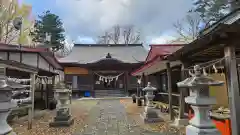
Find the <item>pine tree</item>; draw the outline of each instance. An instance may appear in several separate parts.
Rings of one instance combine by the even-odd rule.
[[[195,0],[194,3],[194,8],[189,12],[195,12],[199,13],[202,19],[206,26],[208,26],[214,22],[218,21],[221,18],[229,12],[229,1],[227,0]]]
[[[44,45],[48,45],[54,50],[52,51],[57,51],[63,48],[64,46],[63,42],[65,41],[64,31],[63,24],[58,16],[52,13],[49,12],[51,11],[45,11],[42,16],[41,14],[38,19],[38,21],[37,19],[34,27],[35,27],[34,31],[31,33],[33,37],[33,41],[37,42],[38,43],[43,43]],[[50,34],[51,36],[50,42],[45,40],[46,38],[46,34]]]

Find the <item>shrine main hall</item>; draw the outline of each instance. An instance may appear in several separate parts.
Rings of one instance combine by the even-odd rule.
[[[67,56],[58,60],[64,68],[65,78],[66,83],[72,88],[73,92],[73,96],[85,96],[98,97],[115,96],[119,97],[123,96],[127,96],[133,93],[136,93],[137,85],[137,81],[136,77],[131,76],[131,72],[136,69],[143,65],[145,60],[147,56],[147,51],[142,44],[87,44],[75,44],[73,48],[71,53]]]

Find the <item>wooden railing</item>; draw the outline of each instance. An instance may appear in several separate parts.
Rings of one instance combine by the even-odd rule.
[[[160,92],[157,94],[163,95],[167,95],[168,97],[169,93],[161,92]],[[180,94],[176,94],[172,93],[171,95],[173,96],[180,97]]]
[[[84,90],[92,90],[92,85],[78,85],[78,87],[76,88],[71,88],[74,90],[81,90],[79,91]]]

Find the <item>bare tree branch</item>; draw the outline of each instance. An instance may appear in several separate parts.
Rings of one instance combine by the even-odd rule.
[[[107,44],[111,43],[116,44],[122,44],[120,43],[127,44],[136,44],[140,42],[140,32],[135,30],[133,25],[129,25],[123,26],[116,25],[109,30],[105,32],[103,36],[99,36],[97,42],[97,43],[102,44]]]
[[[114,44],[115,44],[119,43],[120,39],[120,33],[121,35],[120,27],[121,26],[117,25],[112,28],[114,29],[113,33],[110,34],[110,38]]]
[[[194,40],[198,37],[200,29],[199,24],[200,26],[201,21],[200,17],[198,15],[194,14],[188,14],[183,20],[179,21],[178,21],[172,25],[175,27],[175,28],[178,35],[178,38],[172,42],[183,40],[182,41],[188,42]]]
[[[19,32],[21,31],[16,31],[15,33],[11,33],[14,35],[11,35],[11,38],[8,38],[5,43],[10,44],[14,39],[19,38],[21,38],[17,36],[19,36]],[[24,32],[30,28],[26,28],[21,32]]]

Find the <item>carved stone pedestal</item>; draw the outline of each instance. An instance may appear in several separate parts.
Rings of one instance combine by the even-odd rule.
[[[163,122],[164,120],[160,117],[159,116],[159,112],[158,114],[159,110],[154,108],[154,107],[147,106],[147,108],[146,106],[142,115],[141,115],[144,120],[145,123],[150,123]]]
[[[173,122],[172,126],[177,127],[185,126],[188,125],[189,121],[187,118],[185,119],[176,118],[174,121],[174,124]]]
[[[152,105],[152,101],[154,97],[153,92],[156,91],[156,88],[152,87],[150,82],[149,81],[147,87],[144,88],[143,91],[146,91],[145,100],[146,105],[147,105],[144,110],[143,114],[141,114],[141,115],[144,120],[144,122],[149,123],[160,122],[164,120],[158,116],[160,115],[158,114],[159,110],[158,110]]]
[[[55,127],[68,126],[72,125],[74,121],[71,117],[70,112],[69,114],[69,109],[68,111],[66,107],[66,110],[62,108],[58,110],[57,113],[56,118],[55,116],[54,121],[49,124],[51,128],[52,127]]]
[[[55,127],[68,126],[72,125],[74,121],[71,116],[70,114],[70,110],[69,106],[70,102],[70,97],[71,91],[68,89],[66,89],[64,83],[60,82],[56,85],[55,89],[56,95],[58,99],[57,110],[56,117],[55,117],[53,122],[49,123],[50,128],[51,127]]]

